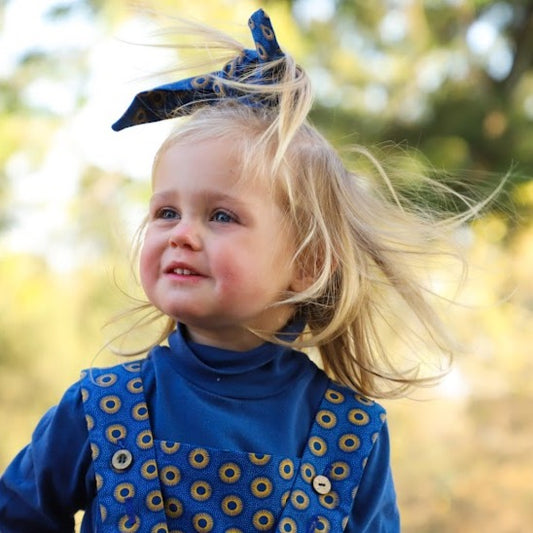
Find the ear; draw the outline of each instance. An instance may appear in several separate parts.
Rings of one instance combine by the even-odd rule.
[[[298,293],[302,292],[310,287],[314,281],[313,277],[307,276],[299,277],[294,279],[290,286],[290,290],[294,292]]]
[[[307,263],[295,265],[294,270],[295,270],[292,281],[290,285],[290,290],[297,293],[305,291],[317,280],[323,269],[325,260],[323,256],[319,259],[315,259],[314,264],[311,265]],[[337,271],[338,265],[338,261],[334,260],[331,262],[330,273],[332,275]]]
[[[304,291],[310,287],[316,280],[315,275],[308,271],[308,269],[301,265],[296,265],[294,269],[295,270],[289,289],[295,293],[299,293]]]

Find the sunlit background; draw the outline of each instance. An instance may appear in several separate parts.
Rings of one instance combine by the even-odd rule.
[[[279,41],[311,73],[317,98],[312,120],[338,146],[355,143],[376,147],[391,140],[414,158],[415,173],[429,167],[448,171],[433,175],[459,190],[480,197],[495,189],[505,174],[510,176],[499,199],[458,236],[471,261],[470,278],[459,299],[462,305],[451,309],[449,320],[465,347],[448,379],[421,398],[387,401],[393,444],[393,464],[405,532],[526,532],[533,528],[533,229],[533,5],[532,1],[440,0],[273,0],[261,2],[242,0],[155,0],[142,4],[151,10],[197,19],[226,30],[251,45],[245,22],[252,11],[263,6],[273,18]],[[170,21],[157,20],[123,0],[0,0],[0,445],[0,471],[29,439],[35,423],[85,367],[116,360],[100,350],[107,337],[100,327],[129,303],[122,291],[136,291],[130,272],[132,237],[143,216],[153,154],[173,124],[159,123],[114,133],[110,128],[137,91],[171,79],[163,73],[178,60],[174,51],[144,45],[159,42],[152,33]]]

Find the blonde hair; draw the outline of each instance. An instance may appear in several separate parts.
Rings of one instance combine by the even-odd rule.
[[[394,354],[399,346],[383,336],[384,326],[412,347],[423,337],[449,362],[453,344],[443,322],[431,303],[431,292],[418,275],[418,267],[432,261],[436,252],[433,246],[445,242],[451,232],[480,208],[467,203],[464,214],[439,219],[434,214],[400,198],[380,163],[368,152],[359,148],[355,150],[370,161],[380,182],[350,170],[330,143],[309,123],[308,116],[312,102],[309,77],[288,54],[284,59],[260,66],[267,83],[263,85],[250,84],[247,79],[220,82],[246,93],[266,97],[271,105],[253,106],[222,98],[218,104],[205,106],[194,112],[163,144],[154,160],[154,168],[161,154],[172,144],[223,138],[242,160],[241,179],[259,178],[271,183],[274,196],[283,208],[296,240],[295,262],[311,281],[307,290],[287,295],[280,304],[291,304],[307,326],[297,340],[285,340],[274,332],[256,332],[269,341],[287,344],[299,349],[316,348],[324,369],[334,379],[372,397],[398,396],[411,386],[432,383],[435,376],[419,375],[417,363],[406,369]],[[235,42],[216,32],[211,34],[202,26],[202,35],[210,34],[218,49],[235,50]],[[176,326],[170,318],[154,345],[163,341]],[[445,187],[428,179],[424,182],[438,193],[447,192]]]

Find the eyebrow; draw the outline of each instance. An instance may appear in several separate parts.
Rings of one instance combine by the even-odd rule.
[[[217,191],[207,190],[194,192],[194,197],[200,197],[210,202],[221,202],[230,203],[234,205],[245,207],[246,203],[237,196]],[[171,201],[179,199],[179,193],[171,189],[155,192],[150,199],[150,204],[160,201]]]

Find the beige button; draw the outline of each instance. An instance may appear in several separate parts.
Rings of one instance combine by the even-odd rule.
[[[319,494],[323,495],[329,493],[331,490],[331,482],[326,476],[322,475],[318,475],[312,480],[313,489]]]
[[[124,471],[128,469],[133,462],[133,457],[130,451],[126,449],[120,449],[115,452],[112,457],[111,462],[112,467],[116,471]]]

